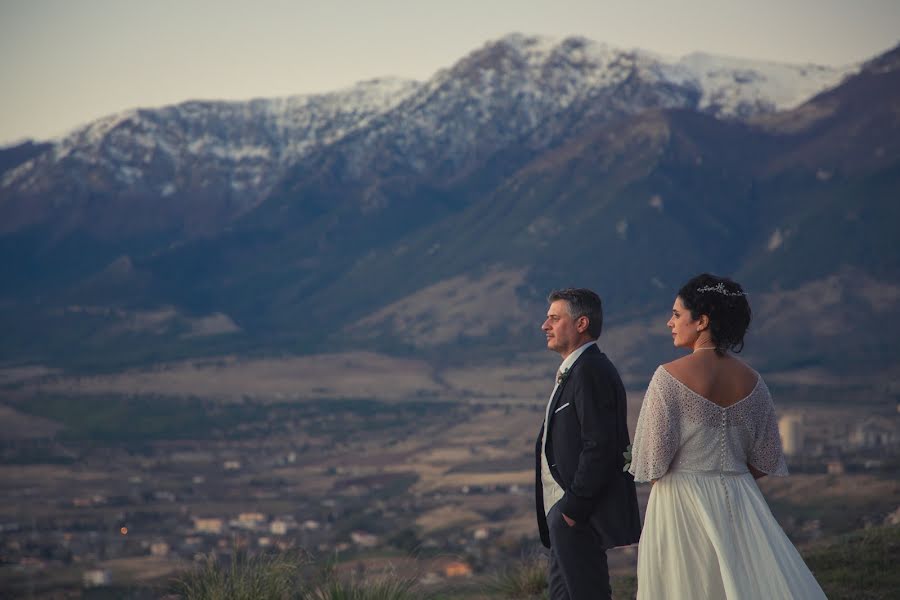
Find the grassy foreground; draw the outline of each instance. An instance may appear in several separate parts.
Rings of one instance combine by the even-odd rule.
[[[352,579],[338,578],[328,564],[316,573],[305,556],[290,553],[250,555],[236,551],[226,565],[213,558],[208,558],[174,582],[172,589],[174,597],[185,600],[415,600],[430,597],[418,587],[417,577],[392,573],[362,582]]]
[[[210,559],[183,575],[174,585],[171,598],[191,600],[437,600],[442,598],[503,599],[539,600],[547,598],[546,562],[538,558],[524,560],[521,564],[491,576],[479,590],[470,593],[448,592],[424,587],[415,574],[392,573],[363,581],[337,577],[333,569],[310,570],[311,564],[302,557],[288,554],[249,556],[238,553],[227,565]],[[865,529],[821,541],[804,549],[803,556],[830,600],[886,600],[896,597],[900,584],[900,527],[895,525]],[[613,577],[614,598],[618,600],[634,599],[637,585],[635,576]]]
[[[885,600],[897,598],[900,587],[900,570],[897,566],[900,562],[900,525],[894,525],[860,530],[821,542],[803,551],[804,558],[830,600]]]

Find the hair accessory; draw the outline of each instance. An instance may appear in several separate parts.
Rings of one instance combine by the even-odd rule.
[[[742,296],[746,295],[745,292],[740,291],[732,292],[727,290],[722,282],[721,282],[714,286],[706,286],[699,288],[697,288],[696,292],[716,292],[723,295],[728,296]]]

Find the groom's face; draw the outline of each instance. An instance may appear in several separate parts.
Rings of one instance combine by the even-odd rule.
[[[542,326],[546,336],[548,349],[555,351],[564,357],[580,346],[582,335],[579,331],[577,321],[571,317],[567,300],[557,300],[552,302],[547,312],[547,318]]]

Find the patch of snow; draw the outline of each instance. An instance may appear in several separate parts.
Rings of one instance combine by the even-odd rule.
[[[217,312],[209,315],[189,320],[191,331],[181,336],[187,338],[219,335],[231,333],[240,332],[241,328],[225,313]]]
[[[8,187],[31,171],[35,165],[34,159],[31,159],[6,172],[3,176],[2,181],[0,181],[0,187]]]
[[[780,228],[777,228],[771,235],[767,244],[767,249],[770,253],[774,251],[782,246],[784,240],[784,236]]]
[[[667,64],[664,71],[668,79],[674,83],[695,85],[702,93],[699,108],[703,110],[717,105],[726,116],[738,114],[742,106],[761,106],[770,105],[775,111],[793,108],[824,90],[836,86],[847,76],[858,70],[859,66],[829,67],[817,65],[800,65],[717,56],[705,53],[693,53]]]
[[[125,165],[121,166],[116,174],[117,179],[121,182],[127,185],[133,184],[142,179],[144,174],[142,170],[138,168]]]

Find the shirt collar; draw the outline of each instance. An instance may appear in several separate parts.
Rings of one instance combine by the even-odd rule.
[[[561,372],[571,367],[584,351],[588,349],[592,345],[597,345],[597,340],[593,340],[585,344],[575,350],[565,358],[559,368]]]

